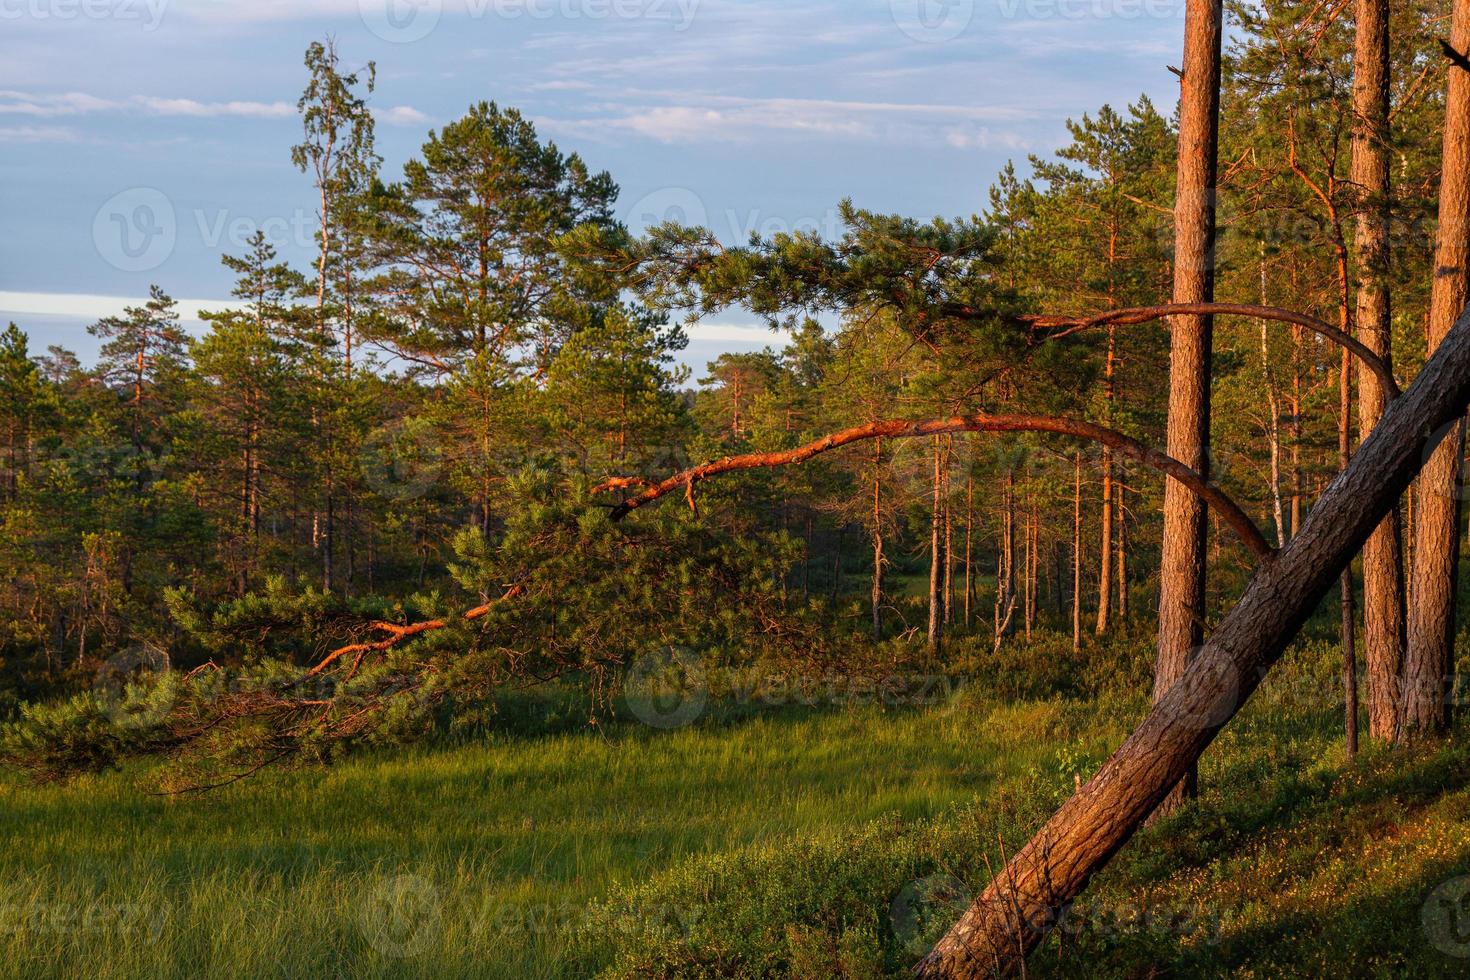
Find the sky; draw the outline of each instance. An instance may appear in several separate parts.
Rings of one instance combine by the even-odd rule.
[[[1066,119],[1148,95],[1167,113],[1175,103],[1184,0],[65,0],[0,0],[0,323],[13,319],[31,335],[33,352],[58,343],[88,358],[96,352],[85,325],[144,298],[152,282],[179,299],[186,318],[225,304],[234,277],[219,262],[262,228],[284,258],[309,267],[316,219],[310,180],[290,163],[307,43],[332,35],[348,68],[376,61],[379,82],[371,100],[386,177],[396,177],[430,130],[460,117],[474,101],[491,100],[523,110],[545,138],[613,176],[621,188],[617,215],[636,230],[672,217],[707,226],[726,242],[802,227],[837,234],[837,203],[924,218],[976,214],[1001,167],[1065,143]],[[694,326],[686,359],[698,368],[724,350],[753,350],[781,339],[737,309]]]

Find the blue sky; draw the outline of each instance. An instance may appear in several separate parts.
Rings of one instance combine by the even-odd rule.
[[[231,278],[219,261],[263,227],[284,256],[307,265],[315,216],[310,182],[290,165],[306,43],[331,33],[348,65],[377,61],[378,146],[392,177],[432,128],[460,116],[472,101],[491,99],[521,108],[549,139],[611,173],[621,186],[620,216],[635,227],[671,216],[704,223],[726,240],[797,227],[835,228],[835,205],[847,196],[863,207],[920,216],[972,214],[984,206],[987,187],[1006,160],[1049,151],[1065,138],[1065,119],[1147,93],[1167,112],[1174,101],[1184,0],[195,0],[0,0],[0,320],[14,319],[31,334],[33,350],[56,342],[89,356],[85,325],[158,283],[175,296],[205,304],[228,296]],[[774,339],[734,310],[694,330],[689,360],[699,366],[722,349],[751,349]]]

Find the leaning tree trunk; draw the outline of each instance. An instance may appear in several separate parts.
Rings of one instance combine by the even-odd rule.
[[[1457,420],[1421,475],[1416,494],[1413,582],[1403,677],[1404,690],[1401,737],[1411,739],[1442,733],[1449,724],[1446,681],[1453,671],[1460,501],[1459,472],[1464,449],[1463,427]],[[1429,348],[1442,344],[1457,309],[1467,301],[1467,253],[1470,249],[1470,73],[1453,66],[1449,69],[1438,233],[1428,335]],[[1454,0],[1451,44],[1459,53],[1470,49],[1470,0]]]
[[[1391,365],[1391,336],[1388,237],[1390,215],[1388,143],[1389,131],[1389,0],[1358,0],[1353,90],[1355,124],[1353,136],[1352,178],[1363,198],[1357,212],[1356,234],[1360,263],[1357,308],[1358,339]],[[1405,643],[1403,570],[1399,515],[1397,506],[1368,540],[1363,556],[1363,608],[1370,736],[1382,740],[1393,740],[1398,729],[1399,698],[1398,687]],[[1359,364],[1359,438],[1366,438],[1381,417],[1388,395],[1374,373]]]
[[[1063,911],[1177,785],[1224,726],[1237,713],[1425,463],[1427,450],[1445,434],[1444,426],[1462,416],[1470,399],[1470,313],[1467,309],[1406,394],[1391,405],[1350,466],[1328,487],[1293,541],[1274,557],[1264,560],[1240,599],[1184,672],[1123,745],[1011,860],[916,970],[921,977],[966,978],[1023,971],[1026,956],[1058,922]]]
[[[1214,301],[1215,210],[1223,6],[1221,0],[1187,0],[1182,80],[1175,220],[1174,303],[1205,303]],[[1202,637],[1205,591],[1206,510],[1198,499],[1170,483],[1165,489],[1155,699],[1163,698],[1182,675]],[[1173,318],[1167,453],[1209,478],[1210,385],[1213,321],[1211,316],[1177,316]],[[1197,775],[1191,768],[1182,774],[1178,790],[1161,802],[1160,813],[1168,813],[1194,792]]]

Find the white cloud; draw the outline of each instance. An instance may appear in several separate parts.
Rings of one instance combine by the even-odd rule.
[[[629,132],[665,143],[752,142],[774,132],[799,133],[870,142],[915,141],[930,145],[947,145],[959,148],[999,145],[1022,147],[1026,142],[1017,135],[977,123],[1029,121],[1031,113],[1005,107],[912,103],[706,96],[691,104],[635,106],[631,112],[621,105],[604,105],[591,107],[610,114],[576,119],[548,119],[548,125],[567,131],[603,135]]]
[[[374,110],[373,114],[377,120],[389,125],[422,125],[430,122],[430,117],[424,113],[410,106],[396,106],[386,109]]]
[[[237,118],[276,119],[293,117],[297,110],[293,103],[282,101],[267,102],[244,100],[207,102],[189,98],[138,95],[122,100],[106,99],[79,92],[52,94],[37,94],[14,90],[0,90],[0,114],[24,115],[40,118],[62,117],[103,112],[139,112],[155,116],[197,118]],[[406,125],[426,123],[429,117],[411,106],[395,106],[378,112],[377,116],[390,125]]]
[[[701,323],[685,327],[685,331],[691,341],[698,342],[737,343],[763,346],[773,344],[780,347],[789,341],[789,334],[763,326],[748,326],[725,324]]]
[[[22,126],[18,127],[0,127],[0,142],[19,143],[65,143],[78,142],[81,138],[79,133],[67,127],[45,126]]]
[[[0,291],[0,310],[7,314],[55,316],[92,320],[119,314],[126,306],[136,306],[146,302],[146,296],[123,297],[87,294],[20,292]],[[179,315],[184,321],[201,322],[201,311],[229,309],[240,304],[238,300],[176,299]]]
[[[66,116],[117,108],[119,103],[78,92],[72,92],[48,95],[41,95],[12,90],[0,90],[0,113],[28,115],[38,117]]]
[[[220,117],[281,118],[292,116],[296,111],[294,106],[285,102],[264,103],[251,101],[201,102],[186,98],[164,98],[139,96],[131,100],[134,104],[156,115],[210,118]]]

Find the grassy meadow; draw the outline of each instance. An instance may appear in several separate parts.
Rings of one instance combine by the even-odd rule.
[[[898,976],[998,864],[1126,734],[1145,707],[1144,688],[1089,697],[1003,697],[979,680],[923,710],[868,705],[730,713],[672,732],[625,724],[567,734],[507,735],[359,756],[329,768],[274,770],[204,795],[162,796],[150,765],[43,787],[0,781],[0,973],[30,977],[472,976],[518,978],[605,976]],[[1289,661],[1205,758],[1200,804],[1129,844],[1032,964],[1042,975],[1463,976],[1470,967],[1470,940],[1454,917],[1455,879],[1470,872],[1470,754],[1458,744],[1414,754],[1370,753],[1348,766],[1341,750],[1330,647],[1308,648]]]

